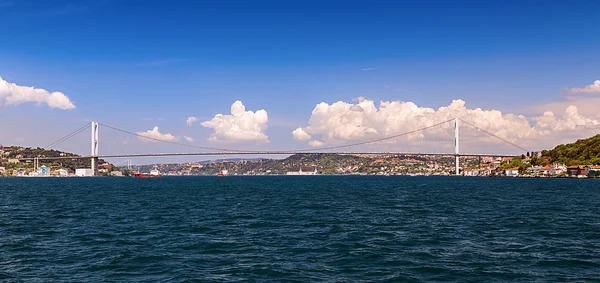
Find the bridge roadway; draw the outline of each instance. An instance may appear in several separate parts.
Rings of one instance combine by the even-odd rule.
[[[455,154],[449,153],[418,153],[396,152],[319,152],[297,151],[228,151],[226,152],[205,152],[183,153],[157,153],[135,154],[113,154],[93,156],[72,156],[50,157],[26,158],[21,158],[20,161],[35,160],[53,160],[76,159],[88,159],[94,157],[102,159],[109,158],[123,158],[146,157],[190,156],[208,156],[241,155],[283,155],[306,154],[327,154],[350,155],[395,155],[414,156],[418,155],[425,156],[455,156]],[[458,154],[462,157],[514,157],[517,155],[495,154]]]

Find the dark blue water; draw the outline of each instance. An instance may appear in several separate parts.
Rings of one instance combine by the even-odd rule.
[[[501,281],[600,281],[600,181],[589,180],[464,178],[442,177],[299,177],[284,176],[280,177],[167,177],[159,179],[109,178],[0,178],[0,281],[219,281],[327,282],[468,281],[478,282]]]

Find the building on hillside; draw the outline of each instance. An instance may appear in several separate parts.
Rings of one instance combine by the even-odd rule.
[[[535,177],[542,175],[543,169],[544,167],[537,165],[536,166],[532,166],[527,168],[526,171],[532,176],[537,176]]]
[[[591,166],[587,166],[588,168],[588,177],[596,178],[600,177],[600,166],[592,165]]]
[[[44,165],[43,165],[39,167],[36,173],[37,173],[37,176],[44,176],[42,177],[50,176],[50,168]]]
[[[570,177],[587,177],[589,169],[589,167],[585,165],[573,165],[567,167],[567,175]]]
[[[53,171],[51,175],[61,177],[66,177],[70,174],[68,174],[68,170],[67,170],[63,168],[56,170]]]
[[[552,167],[551,165],[546,165],[544,166],[540,166],[540,167],[538,171],[538,176],[544,177],[545,176],[549,176],[551,171]]]
[[[547,166],[540,167],[538,172],[538,176],[550,176],[555,174],[551,174],[551,171],[553,171],[553,168],[549,165],[545,165]]]
[[[465,168],[463,171],[463,175],[466,176],[478,176],[479,174],[479,170],[470,168]]]
[[[518,177],[519,175],[519,169],[520,168],[517,167],[513,168],[505,169],[505,175],[508,177]]]
[[[558,175],[562,174],[566,174],[566,166],[562,164],[559,164],[554,166],[555,174]]]
[[[561,164],[549,164],[540,169],[540,175],[543,176],[556,176],[565,173],[565,166]]]
[[[479,171],[478,174],[480,176],[488,176],[492,175],[492,171],[493,171],[491,167],[489,166],[484,166],[481,168],[477,170]]]
[[[14,170],[13,171],[13,176],[20,176],[18,177],[26,176],[26,169],[22,168],[18,168]]]
[[[6,171],[5,167],[0,167],[0,176],[4,176],[6,172]]]
[[[113,166],[109,163],[105,162],[106,163],[99,164],[98,167],[98,173],[109,173]]]

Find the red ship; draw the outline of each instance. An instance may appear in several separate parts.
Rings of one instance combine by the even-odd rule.
[[[134,177],[139,178],[158,178],[162,177],[162,175],[157,169],[153,169],[149,172],[151,173],[139,173],[139,172],[134,174]]]

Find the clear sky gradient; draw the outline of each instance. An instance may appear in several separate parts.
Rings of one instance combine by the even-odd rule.
[[[354,104],[359,96],[375,101],[410,101],[421,107],[437,108],[450,105],[453,99],[463,99],[468,109],[498,110],[525,116],[533,128],[535,117],[550,109],[559,117],[569,105],[578,103],[579,113],[591,119],[600,119],[595,108],[585,107],[600,94],[593,91],[575,99],[568,89],[586,87],[600,78],[600,4],[592,0],[556,1],[230,1],[66,1],[0,0],[1,35],[0,42],[0,76],[7,82],[65,93],[77,108],[69,110],[52,109],[35,103],[7,104],[0,108],[0,143],[44,146],[90,120],[96,120],[136,132],[144,132],[158,125],[161,133],[171,133],[182,141],[184,136],[193,137],[196,145],[215,145],[221,142],[208,140],[214,130],[200,125],[218,113],[229,114],[232,103],[238,99],[251,111],[262,109],[269,113],[267,127],[263,131],[270,143],[235,141],[239,145],[269,148],[306,147],[306,142],[294,139],[291,133],[295,128],[307,126],[313,107],[322,102],[329,104],[339,101]],[[327,130],[313,130],[312,137],[328,143]],[[191,115],[199,121],[188,127],[185,120]],[[89,151],[87,142],[80,153]]]

